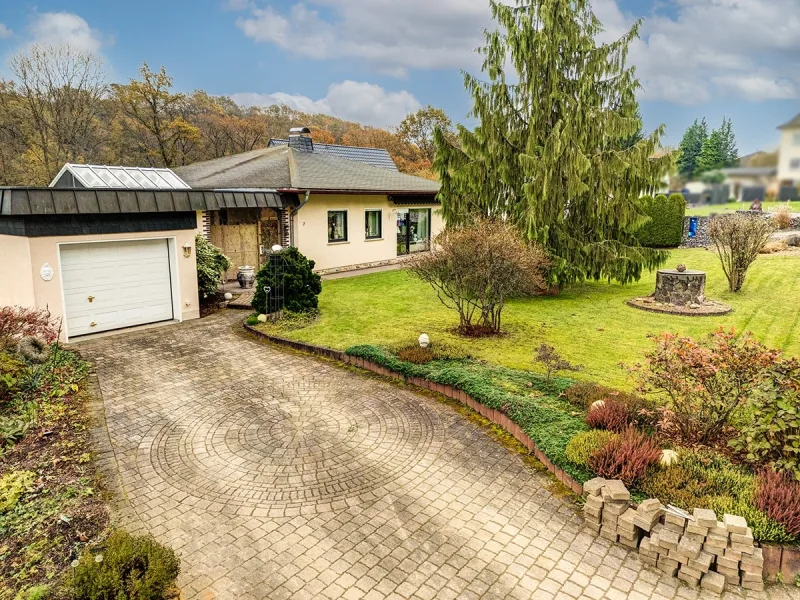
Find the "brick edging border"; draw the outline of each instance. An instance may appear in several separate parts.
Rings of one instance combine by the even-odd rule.
[[[245,323],[244,328],[250,332],[273,343],[327,358],[370,371],[377,374],[401,380],[412,385],[441,394],[470,408],[494,424],[502,428],[524,446],[564,485],[580,497],[583,492],[583,486],[562,469],[550,461],[525,432],[505,414],[498,410],[487,407],[461,390],[449,385],[439,384],[420,377],[411,377],[391,370],[363,358],[348,355],[344,352],[291,340],[264,333]]]
[[[473,410],[494,424],[501,427],[532,453],[555,477],[560,482],[578,496],[583,495],[583,486],[570,475],[551,461],[536,445],[534,441],[515,423],[506,415],[500,411],[487,407],[464,392],[449,385],[439,384],[420,377],[409,377],[362,358],[348,355],[344,352],[275,336],[262,332],[245,323],[243,325],[246,330],[272,343],[333,360],[370,371],[383,376],[401,380],[409,384],[440,394],[457,401]],[[768,581],[775,582],[780,571],[783,575],[783,580],[791,585],[800,571],[800,548],[758,543],[764,554],[763,576]]]

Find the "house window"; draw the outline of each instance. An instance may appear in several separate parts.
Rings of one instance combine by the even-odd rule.
[[[328,212],[328,243],[345,242],[348,240],[347,224],[347,210],[332,210]]]
[[[397,210],[397,256],[423,252],[430,250],[431,224],[431,209],[425,208],[403,208]]]
[[[800,170],[800,158],[795,158],[797,159],[791,159],[790,162],[790,169],[793,170]]]
[[[375,210],[365,210],[365,235],[366,239],[378,239],[382,238],[382,211],[379,209]]]
[[[793,133],[792,141],[793,139],[793,144],[797,146],[800,146],[800,132],[795,132],[796,133]]]

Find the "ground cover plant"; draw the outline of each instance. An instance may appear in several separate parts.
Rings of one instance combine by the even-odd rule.
[[[433,343],[445,343],[464,350],[477,359],[512,368],[545,371],[530,362],[532,349],[543,343],[553,346],[569,362],[585,366],[582,371],[569,375],[575,379],[602,383],[617,389],[629,389],[633,386],[627,372],[619,367],[620,363],[633,364],[653,347],[647,336],[667,331],[699,339],[721,326],[739,331],[752,331],[759,341],[769,347],[783,350],[788,355],[800,355],[800,304],[794,300],[800,296],[800,256],[774,255],[760,257],[749,270],[747,284],[740,293],[731,294],[717,258],[712,251],[693,249],[672,251],[671,262],[708,272],[706,295],[734,307],[732,313],[711,319],[664,315],[636,310],[624,304],[629,298],[649,295],[655,289],[655,273],[646,274],[639,282],[625,286],[600,282],[590,282],[567,287],[557,296],[544,296],[508,301],[503,312],[503,335],[465,340],[451,331],[458,321],[439,301],[431,288],[400,270],[324,282],[320,300],[320,317],[307,326],[284,333],[291,339],[342,350],[355,345],[367,344],[390,347],[406,344],[424,331],[430,335]]]

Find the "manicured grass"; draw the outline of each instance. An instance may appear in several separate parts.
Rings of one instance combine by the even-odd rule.
[[[707,334],[718,326],[735,327],[737,331],[751,330],[763,343],[800,356],[800,255],[762,255],[752,267],[742,293],[730,294],[716,255],[707,250],[677,250],[672,253],[669,266],[684,263],[690,268],[708,271],[707,296],[733,306],[734,312],[721,317],[679,317],[645,312],[626,306],[627,298],[649,295],[654,289],[655,273],[647,273],[640,282],[627,286],[604,283],[589,283],[570,287],[556,297],[543,297],[510,302],[503,314],[505,335],[477,340],[461,338],[452,333],[458,315],[442,306],[432,289],[403,271],[393,271],[324,282],[320,302],[321,316],[309,327],[281,333],[290,338],[343,350],[361,344],[395,347],[414,343],[421,332],[428,332],[434,344],[442,340],[465,349],[476,358],[507,367],[538,370],[532,362],[533,350],[543,342],[554,345],[568,360],[586,366],[582,372],[567,375],[620,387],[629,387],[627,372],[617,365],[638,361],[651,346],[648,335],[668,331],[695,336]]]
[[[742,202],[734,202],[725,204],[711,205],[706,205],[695,207],[687,207],[686,212],[686,216],[707,216],[713,213],[723,213],[749,209],[750,203]],[[780,206],[788,206],[792,212],[800,212],[800,202],[764,202],[761,207],[765,211],[769,211],[774,208]]]

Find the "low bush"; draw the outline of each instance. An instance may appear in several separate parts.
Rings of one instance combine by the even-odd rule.
[[[596,475],[609,479],[618,479],[622,481],[629,487],[635,486],[643,479],[651,466],[658,463],[661,455],[661,449],[656,443],[654,439],[632,428],[627,429],[617,438],[613,439],[589,458],[588,466]]]
[[[794,542],[795,538],[786,529],[758,508],[755,501],[756,481],[753,474],[718,454],[708,451],[684,451],[679,452],[679,461],[667,467],[655,466],[649,470],[640,487],[647,496],[659,498],[664,504],[672,504],[689,512],[694,508],[708,508],[714,510],[720,520],[725,513],[746,517],[756,539],[763,542],[785,543]]]
[[[567,459],[576,464],[582,466],[587,466],[590,458],[599,450],[618,437],[617,433],[598,429],[594,429],[589,431],[579,433],[569,441],[566,447],[565,452]]]
[[[259,323],[258,316],[256,315],[252,315],[248,317],[246,321],[247,325],[254,326],[258,325]]]
[[[570,404],[583,409],[587,409],[595,402],[599,400],[603,400],[610,395],[614,391],[612,389],[595,383],[587,382],[577,382],[565,390],[563,394],[566,399]]]
[[[771,220],[757,216],[736,213],[717,216],[710,220],[708,228],[709,235],[714,243],[718,254],[723,271],[728,281],[730,292],[739,292],[743,286],[748,269],[757,258],[761,250],[767,243],[775,227]]]
[[[14,355],[8,352],[4,352],[0,351],[0,412],[21,392],[27,369],[25,364]]]
[[[683,237],[683,223],[686,207],[684,195],[675,193],[668,197],[660,193],[654,198],[646,195],[639,200],[639,208],[649,219],[635,234],[641,245],[648,247],[676,247],[680,245]]]
[[[431,347],[423,348],[418,345],[412,345],[400,349],[397,354],[398,358],[401,360],[416,364],[424,364],[430,362],[436,358],[434,351]]]
[[[776,241],[771,241],[765,244],[759,251],[760,254],[772,254],[787,251],[789,247],[785,240],[774,240]]]
[[[261,314],[268,314],[286,311],[293,313],[304,313],[318,310],[318,296],[322,291],[321,277],[314,272],[315,262],[310,260],[293,246],[280,252],[271,254],[266,264],[258,271],[255,291],[252,303],[253,308]],[[266,288],[270,288],[270,294],[266,293]]]
[[[794,358],[775,361],[764,375],[762,386],[758,389],[746,421],[742,426],[739,438],[730,442],[732,446],[745,453],[748,461],[755,464],[772,466],[775,470],[788,472],[795,478],[800,480],[800,360]]]
[[[800,482],[791,475],[784,472],[780,473],[769,469],[764,469],[759,473],[757,482],[756,501],[757,506],[771,518],[785,527],[788,532],[795,536],[800,536]]]
[[[50,355],[50,345],[41,338],[33,336],[28,336],[21,339],[17,346],[17,354],[31,364],[42,364],[46,362]]]
[[[603,403],[590,408],[586,415],[586,422],[588,426],[594,429],[600,429],[620,433],[633,424],[633,418],[627,406],[622,402],[609,396]]]
[[[551,376],[557,373],[565,371],[578,371],[584,368],[580,365],[576,365],[563,358],[556,350],[554,346],[542,343],[537,350],[534,356],[534,362],[542,365],[545,371],[545,380],[549,384]]]
[[[118,529],[110,535],[101,549],[101,553],[84,552],[72,574],[71,585],[75,600],[158,600],[177,596],[174,583],[179,571],[180,563],[173,550],[160,544],[151,536],[133,536]]]
[[[780,352],[763,347],[750,333],[738,336],[732,331],[719,329],[700,341],[668,333],[653,337],[657,347],[646,355],[647,363],[637,365],[632,369],[638,378],[637,392],[661,396],[672,412],[676,430],[673,435],[686,446],[695,443],[707,445],[717,444],[727,440],[730,434],[729,427],[740,415],[742,409],[755,395],[767,369],[779,359]]]
[[[0,350],[15,346],[24,337],[33,336],[41,338],[48,344],[55,342],[58,337],[58,324],[52,320],[49,311],[15,306],[0,307]]]
[[[771,209],[771,215],[776,228],[780,230],[787,230],[792,228],[792,216],[790,208],[787,206],[779,206]]]
[[[231,261],[220,249],[206,240],[204,236],[198,234],[195,239],[198,288],[202,300],[215,295],[222,283],[223,273],[231,268]]]

